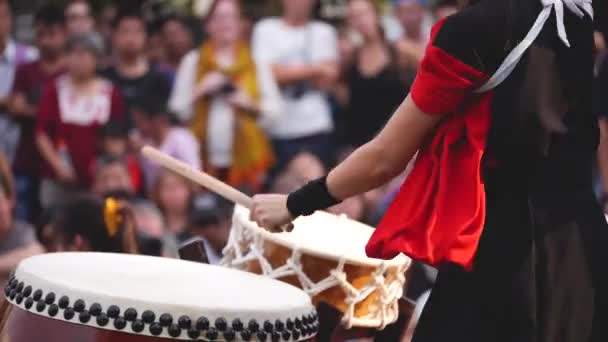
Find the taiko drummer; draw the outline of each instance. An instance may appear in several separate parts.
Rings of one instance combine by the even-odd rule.
[[[439,276],[417,327],[413,342],[465,341],[470,342],[563,342],[608,341],[606,277],[603,262],[608,259],[608,226],[592,192],[591,169],[598,138],[596,121],[591,112],[593,10],[591,0],[470,0],[458,13],[439,22],[435,27],[411,92],[379,135],[356,151],[325,178],[316,180],[289,195],[260,195],[255,198],[251,217],[261,226],[276,230],[298,216],[307,215],[383,184],[401,172],[415,153],[419,151],[414,169],[365,248],[368,256],[387,259],[401,253],[439,268]]]

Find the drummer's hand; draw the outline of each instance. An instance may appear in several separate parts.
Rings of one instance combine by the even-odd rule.
[[[285,226],[291,223],[293,219],[287,208],[287,195],[275,195],[257,195],[253,197],[253,204],[250,213],[250,220],[255,222],[260,226],[272,232],[278,232],[283,231]]]

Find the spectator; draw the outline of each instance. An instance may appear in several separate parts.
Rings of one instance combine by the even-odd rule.
[[[605,53],[606,47],[606,40],[603,33],[598,31],[594,32],[594,42],[596,53],[601,54]]]
[[[270,187],[270,193],[283,194],[288,194],[292,192],[305,185],[309,180],[292,174],[287,172],[284,172],[275,178],[272,183]]]
[[[38,204],[41,158],[35,142],[35,128],[38,106],[43,87],[50,81],[65,71],[65,60],[63,51],[66,39],[64,16],[62,9],[52,5],[47,5],[40,9],[35,18],[36,44],[40,54],[39,60],[21,65],[17,68],[10,106],[10,112],[20,128],[20,135],[13,164],[17,185],[17,202],[16,215],[18,219],[32,221],[39,215]]]
[[[440,0],[435,7],[434,12],[434,17],[436,21],[442,20],[444,18],[451,15],[456,13],[458,10],[458,1],[456,0]]]
[[[175,246],[185,241],[189,236],[187,230],[189,220],[191,213],[191,207],[194,191],[192,184],[187,180],[170,172],[166,171],[160,175],[156,184],[154,195],[156,203],[158,207],[164,215],[165,230],[169,237],[175,239]]]
[[[68,33],[69,35],[76,34],[88,33],[93,31],[95,24],[90,5],[87,0],[71,0],[64,9]]]
[[[394,0],[395,11],[403,29],[402,37],[397,41],[396,45],[399,52],[400,61],[400,65],[403,71],[409,73],[409,79],[413,82],[418,66],[422,59],[427,44],[430,38],[430,31],[434,20],[425,7],[427,0]]]
[[[145,50],[146,56],[151,63],[158,65],[160,70],[166,75],[171,85],[172,85],[174,80],[175,74],[175,69],[170,68],[166,62],[165,64],[165,53],[164,42],[162,34],[162,31],[154,26],[152,26],[148,40],[148,43]]]
[[[599,174],[601,182],[599,191],[602,204],[606,213],[608,213],[608,96],[606,96],[606,92],[608,92],[608,56],[605,56],[602,61],[599,68],[599,72],[594,82],[594,92],[593,96],[594,108],[594,112],[598,118],[600,133],[600,140],[598,148],[598,154],[597,158],[598,162]]]
[[[258,189],[267,170],[271,166],[272,156],[271,147],[256,122],[256,116],[260,109],[258,95],[256,69],[248,45],[244,42],[240,25],[241,11],[239,2],[235,0],[216,0],[211,7],[205,23],[209,38],[199,49],[188,54],[180,66],[170,103],[173,110],[177,112],[182,120],[191,123],[192,129],[201,146],[201,157],[205,171],[235,186],[252,189]]]
[[[198,142],[192,133],[188,130],[182,127],[172,125],[170,116],[161,101],[153,99],[139,99],[134,106],[134,112],[135,125],[137,129],[136,133],[132,137],[132,143],[138,151],[144,145],[150,145],[155,147],[165,153],[185,162],[196,169],[201,169],[200,150]],[[141,160],[146,187],[148,191],[156,184],[161,169],[158,164],[146,159]]]
[[[134,187],[131,180],[127,164],[123,159],[110,155],[106,155],[99,158],[96,163],[92,191],[101,197],[103,197],[112,193],[124,193],[132,195],[134,194]]]
[[[97,30],[103,38],[107,46],[111,46],[112,35],[114,31],[114,26],[118,12],[119,8],[118,3],[112,2],[102,4],[102,7],[99,11],[97,18]]]
[[[327,211],[336,215],[345,215],[349,218],[356,221],[364,221],[365,217],[365,208],[364,201],[362,196],[356,196],[347,199],[340,203],[328,209]]]
[[[67,54],[68,72],[48,85],[41,99],[37,127],[37,143],[41,153],[48,166],[43,171],[40,200],[43,208],[47,208],[54,202],[61,203],[71,188],[88,189],[92,179],[91,172],[98,148],[98,130],[110,120],[120,120],[123,115],[122,101],[118,90],[107,80],[96,75],[96,62],[103,49],[101,38],[96,33],[83,33],[71,36],[66,44]]]
[[[315,156],[306,152],[302,152],[293,158],[288,164],[284,172],[277,177],[272,186],[272,192],[286,194],[296,190],[310,181],[319,178],[327,173],[321,161]],[[339,204],[328,209],[328,212],[338,215],[343,214],[354,220],[363,221],[365,217],[365,203],[362,196],[356,196],[345,200]]]
[[[155,65],[149,63],[145,51],[147,40],[146,25],[142,16],[136,12],[122,12],[116,18],[113,24],[113,39],[114,59],[112,65],[102,73],[111,80],[121,91],[130,116],[131,108],[135,99],[147,96],[165,99],[169,97],[170,87],[168,79]]]
[[[14,220],[13,216],[14,200],[13,202],[14,195],[12,192],[13,187],[10,183],[8,174],[0,170],[0,283],[5,283],[9,275],[15,268],[20,261],[32,255],[38,254],[43,252],[42,248],[36,241],[34,231],[32,227],[28,225]]]
[[[601,57],[606,54],[607,50],[608,26],[608,4],[604,1],[596,1],[593,5],[595,15],[594,20],[595,25],[594,40],[595,50],[596,56]]]
[[[222,252],[228,241],[230,235],[231,225],[231,216],[233,205],[224,199],[217,195],[212,193],[203,193],[194,197],[192,212],[190,219],[190,233],[195,236],[202,238],[208,262],[215,265],[219,264],[222,258]]]
[[[7,159],[3,153],[4,152],[0,151],[0,174],[3,174],[7,179],[8,186],[10,187],[8,193],[12,194],[13,196],[10,201],[16,201],[16,197],[15,193],[16,193],[15,181],[13,175],[11,171],[11,167]]]
[[[378,10],[372,0],[350,0],[348,7],[348,20],[350,27],[362,37],[363,43],[356,49],[352,63],[346,66],[344,78],[347,84],[349,102],[346,109],[343,121],[346,127],[346,143],[352,147],[359,147],[372,139],[384,126],[409,90],[407,85],[402,78],[398,64],[397,52],[386,40],[383,34]]]
[[[316,156],[308,152],[300,152],[292,158],[289,162],[286,167],[285,172],[302,179],[309,181],[319,178],[326,174],[326,170],[321,160]]]
[[[128,128],[125,122],[121,120],[120,121],[114,120],[105,125],[101,132],[100,140],[101,150],[101,154],[123,161],[127,169],[133,191],[138,194],[142,193],[144,191],[143,182],[143,172],[138,159],[130,150],[130,144]]]
[[[194,48],[193,35],[184,19],[176,16],[169,16],[162,21],[161,28],[161,35],[160,35],[164,49],[164,62],[161,68],[170,75],[170,79],[173,80],[183,57]]]
[[[162,214],[158,208],[152,203],[146,200],[139,200],[134,202],[132,206],[139,240],[140,252],[145,255],[172,257],[178,258],[177,244],[173,238],[166,239],[172,243],[171,247],[166,245],[165,238],[168,234],[165,233],[164,224]]]
[[[10,100],[10,93],[13,87],[16,69],[18,65],[35,60],[37,57],[37,51],[29,47],[16,43],[11,39],[10,35],[12,31],[12,15],[10,6],[8,0],[0,0],[0,149],[11,162],[14,156],[19,135],[19,128],[8,115],[8,108]]]
[[[260,21],[253,30],[253,48],[255,60],[263,66],[271,65],[276,84],[280,86],[282,107],[280,115],[270,115],[266,113],[265,124],[272,141],[277,155],[279,168],[284,166],[291,157],[302,151],[308,151],[316,155],[327,164],[331,158],[330,135],[333,129],[332,115],[330,104],[326,97],[327,91],[335,82],[338,76],[338,59],[337,36],[335,30],[329,25],[311,19],[316,0],[282,0],[283,12],[281,18],[270,18]],[[267,92],[268,88],[263,86],[262,93]]]
[[[124,121],[113,120],[109,122],[101,129],[99,139],[100,140],[101,154],[104,154],[119,158],[126,156],[129,152],[129,133]]]
[[[308,152],[300,152],[290,160],[281,173],[276,176],[270,187],[272,193],[276,193],[287,194],[296,190],[310,181],[316,179],[325,175],[326,170],[321,160],[314,155]]]
[[[50,240],[44,242],[50,252],[74,251],[118,252],[135,254],[138,250],[135,233],[133,215],[126,202],[110,198],[103,200],[95,196],[84,194],[71,197],[55,214],[49,227],[50,232],[46,232],[45,236],[50,236]]]

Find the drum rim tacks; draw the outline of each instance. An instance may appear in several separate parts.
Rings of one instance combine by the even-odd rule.
[[[316,334],[319,325],[316,312],[309,302],[304,309],[300,299],[298,307],[285,309],[282,314],[292,309],[307,314],[290,316],[278,315],[276,320],[264,319],[258,320],[254,318],[244,321],[238,320],[239,313],[235,312],[235,316],[217,317],[206,314],[202,305],[200,315],[195,316],[153,311],[155,303],[151,302],[149,310],[138,312],[134,308],[121,307],[120,299],[109,297],[99,301],[99,292],[88,297],[81,291],[73,291],[78,295],[70,297],[72,289],[56,285],[44,286],[51,283],[53,279],[42,279],[35,274],[28,273],[28,262],[43,263],[47,258],[63,254],[67,257],[77,257],[93,253],[58,253],[54,255],[42,255],[26,259],[17,269],[6,286],[5,291],[6,300],[16,307],[36,315],[52,319],[80,325],[87,325],[99,329],[178,340],[197,340],[204,339],[222,341],[230,341],[247,340],[251,337],[272,340],[278,338],[283,341],[297,341],[310,338]],[[209,267],[230,272],[245,273],[235,270],[230,270],[208,265],[200,265],[202,270]],[[120,255],[125,260],[142,256]],[[293,306],[295,302],[285,304]],[[167,260],[162,258],[154,258],[160,260]],[[279,286],[289,286],[284,283]],[[242,287],[247,291],[247,285]],[[107,304],[114,301],[114,305]]]

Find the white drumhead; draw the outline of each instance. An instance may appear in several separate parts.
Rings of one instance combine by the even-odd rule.
[[[262,234],[265,239],[273,241],[293,249],[297,248],[309,254],[338,260],[343,259],[349,263],[367,266],[378,266],[383,262],[388,266],[399,266],[409,263],[409,258],[402,254],[391,260],[382,260],[366,257],[365,247],[374,231],[372,227],[350,219],[343,215],[339,216],[327,212],[317,211],[313,215],[299,217],[294,222],[294,228],[292,232],[286,233],[271,233],[259,227],[256,223],[249,220],[249,210],[243,207],[237,206],[233,217],[235,221],[258,234]]]
[[[85,309],[93,316],[86,324],[97,326],[92,304],[100,304],[102,314],[109,314],[108,309],[112,305],[120,309],[120,317],[127,318],[126,309],[131,308],[137,312],[137,318],[146,321],[143,316],[144,311],[154,313],[155,319],[147,324],[141,334],[179,339],[190,340],[185,322],[178,337],[176,330],[180,316],[191,319],[193,330],[198,318],[204,317],[209,321],[212,329],[217,322],[218,340],[222,340],[222,331],[231,330],[232,323],[236,318],[247,328],[249,322],[256,321],[262,330],[265,321],[270,322],[277,333],[287,331],[285,325],[303,317],[310,329],[316,328],[316,316],[309,297],[296,287],[264,277],[231,269],[172,259],[118,254],[92,253],[58,253],[31,257],[20,264],[6,292],[12,303],[24,307],[28,298],[33,298],[34,304],[28,310],[49,317],[50,305],[58,305],[62,296],[69,298],[69,308],[75,309],[75,303],[79,298],[85,302]],[[152,326],[156,323],[163,325],[161,334],[153,333]],[[64,309],[60,308],[54,318],[64,320]],[[46,307],[38,313],[37,304],[47,299]],[[111,316],[108,324],[101,328],[115,330]],[[128,322],[124,332],[137,333],[130,328],[133,322]],[[80,324],[79,312],[70,321]],[[289,340],[299,340],[303,335],[297,333],[296,339],[291,335]],[[40,298],[34,298],[38,289],[43,293]],[[221,318],[229,327],[222,329]],[[166,324],[169,314],[173,324]],[[234,332],[239,340],[238,326]],[[207,331],[201,330],[203,338]],[[164,313],[165,323],[160,318]],[[47,297],[52,292],[54,298]]]

